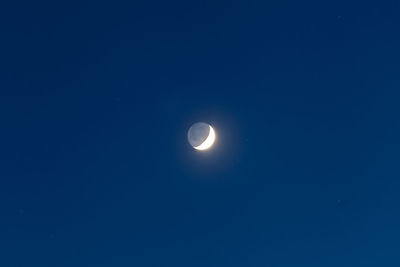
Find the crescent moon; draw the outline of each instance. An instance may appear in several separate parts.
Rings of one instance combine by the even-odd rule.
[[[198,146],[194,147],[195,149],[200,150],[206,150],[208,149],[214,144],[216,137],[214,129],[210,126],[209,127],[209,134],[205,141],[203,143]]]

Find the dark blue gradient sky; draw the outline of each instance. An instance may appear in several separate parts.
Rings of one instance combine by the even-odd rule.
[[[130,1],[123,2],[82,1],[78,3],[11,1],[0,9],[0,267],[138,266],[209,267],[322,267],[400,266],[400,75],[400,6],[398,1]],[[202,120],[213,125],[218,135],[218,142],[212,151],[201,153],[192,150],[185,138],[191,124]]]

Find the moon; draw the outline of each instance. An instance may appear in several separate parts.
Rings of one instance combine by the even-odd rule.
[[[214,129],[208,124],[203,122],[199,122],[194,124],[189,128],[187,136],[188,136],[188,141],[193,148],[197,150],[206,150],[212,147],[215,141],[216,137],[216,135]]]

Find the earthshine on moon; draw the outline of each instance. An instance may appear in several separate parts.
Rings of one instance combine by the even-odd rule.
[[[210,148],[211,148],[215,141],[216,137],[215,131],[214,130],[209,124],[201,122],[197,123],[196,123],[191,126],[188,132],[188,140],[191,146],[197,150],[206,150]]]

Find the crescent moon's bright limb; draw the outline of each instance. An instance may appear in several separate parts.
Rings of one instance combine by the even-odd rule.
[[[210,129],[209,134],[207,138],[203,143],[198,146],[194,147],[195,149],[200,150],[204,150],[208,149],[212,146],[215,141],[216,137],[214,129],[210,126],[209,125]]]

